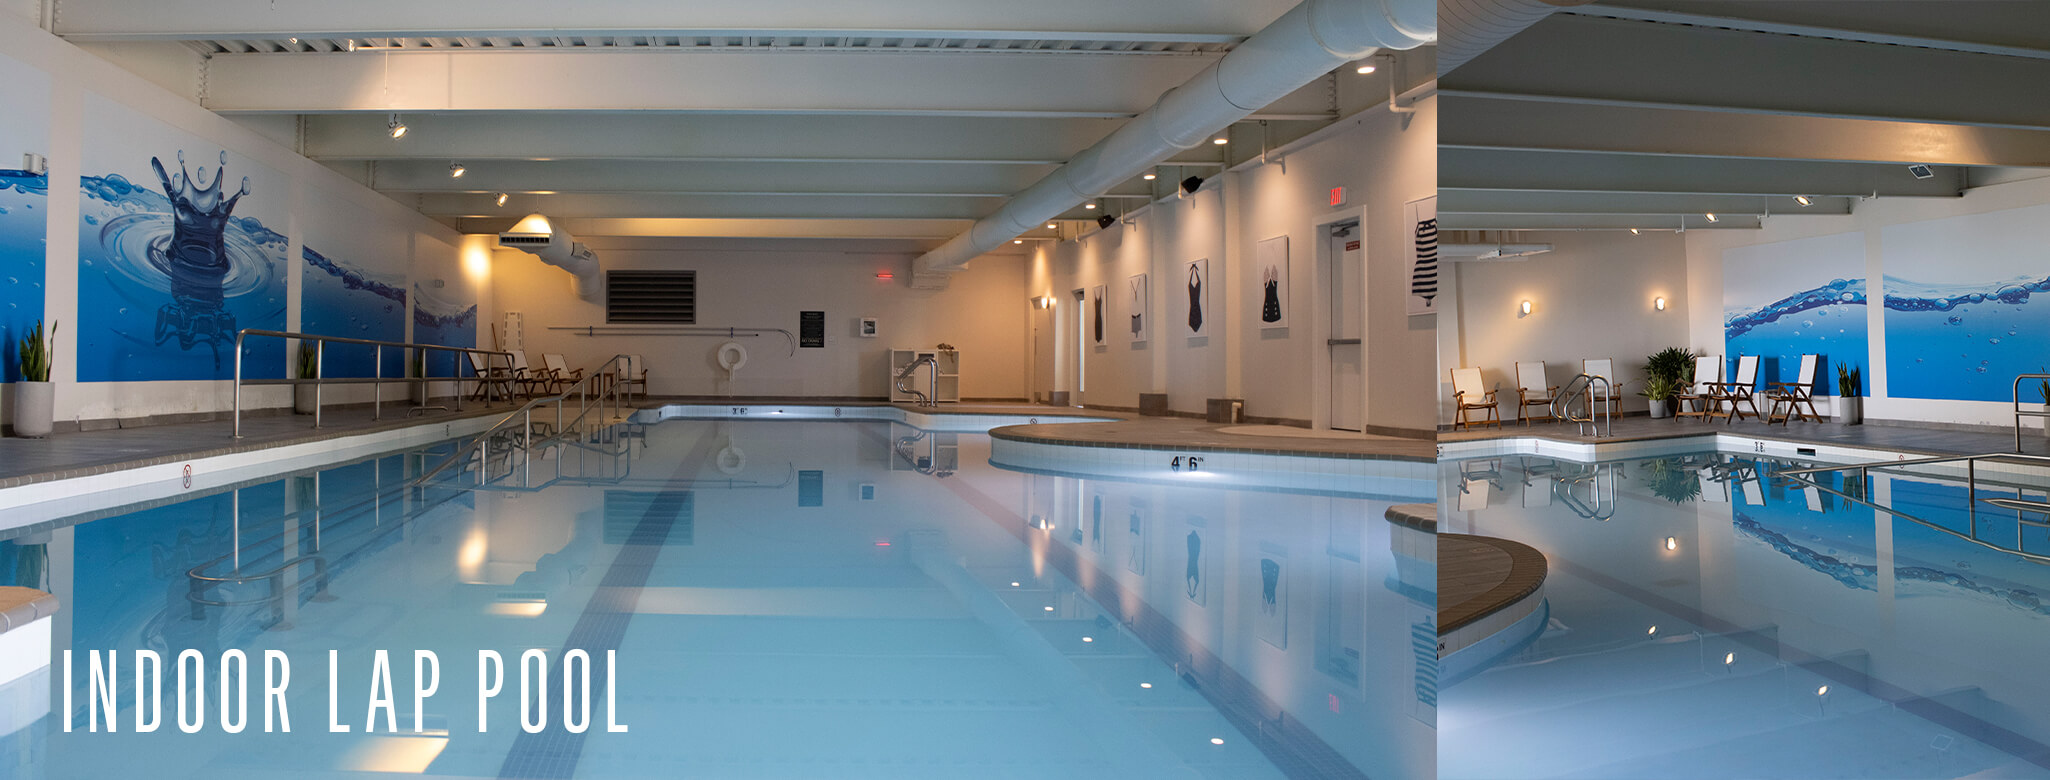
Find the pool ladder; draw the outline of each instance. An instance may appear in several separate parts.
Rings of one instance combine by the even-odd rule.
[[[1620,464],[1597,464],[1577,474],[1562,474],[1555,476],[1552,488],[1555,499],[1583,518],[1606,522],[1617,514],[1619,470]],[[1582,487],[1586,487],[1586,497],[1582,498],[1580,491]]]
[[[1612,435],[1612,419],[1616,388],[1606,377],[1583,373],[1568,381],[1564,391],[1553,399],[1551,411],[1554,417],[1575,422],[1578,434],[1598,438]],[[1584,400],[1585,415],[1576,415],[1573,410],[1576,400]],[[1592,394],[1598,383],[1601,390],[1599,397]],[[1600,403],[1600,416],[1597,424],[1597,403]]]
[[[939,372],[936,357],[932,355],[925,355],[919,357],[904,367],[896,377],[895,386],[898,391],[915,397],[914,405],[922,407],[937,407],[938,385]],[[923,392],[906,386],[921,366],[931,366],[929,392]]]

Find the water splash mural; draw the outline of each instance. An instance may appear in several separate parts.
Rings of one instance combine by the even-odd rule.
[[[1835,364],[1865,366],[1868,340],[1868,307],[1862,240],[1857,233],[1731,249],[1724,253],[1724,351],[1732,372],[1737,356],[1749,354],[1761,356],[1760,382],[1796,381],[1802,354],[1819,354],[1822,358],[1822,394],[1835,395]]]
[[[17,170],[0,170],[0,363],[4,363],[4,382],[20,381],[18,345],[24,334],[44,315],[47,194],[47,176]]]
[[[408,297],[402,275],[375,271],[324,255],[310,246],[302,246],[302,259],[308,266],[301,289],[301,330],[307,333],[389,341],[403,341]],[[325,353],[325,375],[335,377],[369,377],[377,374],[373,361],[377,352],[367,345],[328,344]],[[404,350],[386,348],[384,352],[382,376],[404,376]]]
[[[450,295],[451,288],[441,280],[434,280],[424,284],[415,282],[414,342],[450,346],[473,347],[477,345],[477,328],[478,306],[473,302],[459,300]],[[429,368],[429,374],[436,376],[447,376],[451,356],[438,354],[431,359],[435,362]],[[459,355],[454,360],[463,361]],[[461,364],[466,372],[467,364]]]
[[[259,193],[275,224],[282,224],[281,186],[266,189],[277,177],[251,164],[230,191],[230,164],[226,151],[218,153],[218,168],[188,169],[184,151],[177,152],[175,173],[158,156],[136,154],[127,139],[105,139],[110,130],[88,118],[87,165],[115,172],[81,176],[79,255],[80,381],[197,380],[232,378],[234,333],[240,328],[284,329],[287,290],[284,263],[288,240],[254,215],[234,213],[248,196]],[[275,339],[253,339],[245,348],[245,375],[283,377],[285,368],[283,344]],[[102,121],[148,123],[117,107],[93,106],[109,113]],[[145,158],[155,188],[136,183],[128,172]]]
[[[2050,277],[2027,277],[1952,284],[1932,284],[1886,276],[1884,301],[1889,353],[1890,394],[1898,397],[2011,402],[2016,374],[2043,373],[2050,364],[2050,304],[2043,300],[2050,291]],[[2022,402],[2041,402],[2031,382],[2022,388]]]

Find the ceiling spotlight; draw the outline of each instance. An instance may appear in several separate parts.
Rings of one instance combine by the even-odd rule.
[[[299,43],[299,39],[296,37],[288,38],[288,42],[295,45]]]
[[[1632,235],[1640,235],[1641,233],[1640,229],[1636,228],[1630,228],[1629,231]]]
[[[1374,73],[1377,68],[1374,64],[1368,63],[1370,64],[1362,64],[1356,68],[1356,73],[1363,75]]]
[[[461,163],[451,163],[449,170],[449,174],[451,178],[460,178],[466,173],[466,169]]]
[[[503,192],[499,192],[496,197],[496,205],[502,207],[507,203],[510,194]]]
[[[1046,224],[1047,229],[1057,229],[1058,227],[1056,223],[1050,222]]]
[[[1212,139],[1212,143],[1215,145],[1225,145],[1229,143],[1228,137],[1221,135]]]
[[[1020,244],[1024,243],[1022,239],[1014,239],[1013,242],[1015,244]]]
[[[1198,191],[1204,182],[1201,177],[1193,176],[1189,176],[1180,182],[1180,187],[1184,193],[1193,194]]]
[[[1094,201],[1090,201],[1083,204],[1083,208],[1092,210],[1098,208],[1098,203]]]
[[[1142,179],[1148,181],[1152,181],[1157,179],[1157,174],[1152,172],[1148,172],[1142,176]]]
[[[404,137],[408,131],[408,127],[402,122],[397,114],[392,114],[388,121],[388,133],[391,138],[395,139],[399,139]]]
[[[1713,212],[1705,213],[1706,220],[1713,223],[1718,221],[1718,217]]]
[[[1798,204],[1804,207],[1812,205],[1812,200],[1810,197],[1803,195],[1797,195],[1793,198]]]
[[[1100,229],[1106,229],[1117,222],[1117,218],[1109,214],[1105,214],[1100,216],[1095,220]]]

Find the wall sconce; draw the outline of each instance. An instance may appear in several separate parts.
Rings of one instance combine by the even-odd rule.
[[[1673,551],[1677,550],[1677,541],[1676,537],[1666,537],[1664,544],[1664,548],[1668,551]]]
[[[1525,300],[1520,303],[1519,310],[1521,316],[1527,316],[1531,314],[1533,310],[1533,306],[1532,302],[1528,300]]]
[[[1662,297],[1656,297],[1654,303],[1655,310],[1660,311],[1665,311],[1667,306],[1666,298]]]
[[[1034,308],[1043,310],[1052,308],[1053,304],[1053,299],[1049,296],[1036,296],[1030,300]]]

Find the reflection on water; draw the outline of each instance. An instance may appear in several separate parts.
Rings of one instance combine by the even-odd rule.
[[[2042,516],[1968,509],[1965,485],[1935,471],[1821,473],[1817,490],[1774,476],[1777,471],[1811,464],[1714,453],[1581,464],[1531,456],[1444,463],[1447,530],[1521,540],[1545,553],[1552,567],[1545,588],[1553,620],[1530,648],[1444,691],[1441,777],[1885,777],[2050,776],[2050,677],[2019,671],[2013,662],[2050,642],[2050,617],[2041,608],[2050,573],[2032,557],[2050,545]],[[2042,493],[2042,475],[2011,474],[1989,481],[1982,472],[1979,498]],[[1864,500],[1901,513],[1875,512]]]
[[[1180,487],[1003,471],[988,466],[988,438],[884,423],[678,422],[619,428],[599,440],[560,444],[524,457],[506,448],[443,447],[349,463],[0,541],[0,579],[39,584],[62,598],[52,649],[182,650],[281,649],[292,659],[291,734],[134,732],[132,691],[120,690],[116,734],[85,732],[86,680],[72,680],[74,733],[61,732],[62,705],[0,736],[0,758],[16,777],[272,776],[284,768],[488,778],[528,764],[594,777],[1137,777],[1428,776],[1434,763],[1435,667],[1413,645],[1434,611],[1431,537],[1383,521],[1384,504],[1325,495]],[[618,651],[619,701],[593,700],[594,713],[613,705],[629,733],[521,733],[516,696],[498,696],[479,714],[472,681],[477,650]],[[392,686],[404,696],[414,682],[409,650],[434,649],[443,663],[442,692],[426,701],[419,735],[402,700],[397,733],[362,728],[371,652],[393,651]],[[327,650],[338,650],[341,735],[325,731]],[[423,486],[415,479],[460,452],[462,459]]]

